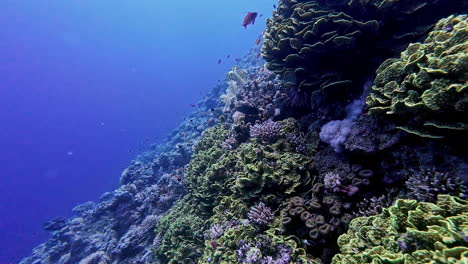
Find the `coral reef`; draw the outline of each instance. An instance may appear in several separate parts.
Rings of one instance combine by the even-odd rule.
[[[407,198],[411,199],[415,199],[419,201],[431,202],[435,202],[438,194],[448,194],[466,198],[467,190],[460,179],[448,173],[441,172],[433,168],[429,169],[421,169],[418,171],[411,171],[407,181],[405,183],[408,190]]]
[[[468,206],[466,196],[468,157],[464,137],[448,137],[443,140],[433,140],[437,136],[464,135],[460,123],[466,124],[467,15],[451,16],[439,22],[423,43],[418,43],[442,15],[461,7],[459,13],[467,9],[459,1],[421,0],[410,1],[371,0],[312,1],[280,0],[266,31],[262,54],[268,63],[257,57],[259,45],[228,72],[227,77],[196,105],[196,110],[160,144],[154,145],[135,159],[121,175],[119,189],[102,195],[99,201],[77,206],[71,219],[57,218],[43,225],[53,236],[19,264],[53,263],[66,264],[75,263],[138,264],[142,263],[257,264],[281,264],[378,263],[461,263],[468,260],[466,234]],[[399,59],[382,60],[394,57],[407,46]],[[417,133],[425,138],[411,136],[401,130]]]
[[[190,161],[193,147],[207,128],[213,126],[222,112],[219,97],[227,86],[219,84],[210,93],[197,104],[198,109],[183,122],[161,143],[157,145],[151,145],[149,149],[137,156],[123,172],[120,178],[120,187],[112,192],[104,193],[98,201],[84,203],[73,208],[73,216],[68,219],[60,218],[55,219],[45,224],[44,228],[51,233],[50,239],[34,249],[32,255],[23,259],[18,263],[25,264],[39,263],[48,264],[68,264],[72,263],[141,264],[151,263],[155,261],[154,251],[158,245],[158,240],[154,228],[160,217],[164,213],[179,199],[186,193],[183,183],[184,173],[184,166]]]
[[[350,98],[358,93],[359,85],[368,77],[369,69],[373,68],[377,62],[376,58],[392,56],[392,51],[399,51],[401,46],[411,41],[416,41],[427,32],[434,22],[442,17],[461,10],[466,10],[466,5],[456,1],[452,3],[431,0],[411,1],[328,1],[324,0],[310,1],[289,1],[281,0],[272,17],[268,19],[264,43],[262,47],[262,55],[267,62],[266,67],[280,75],[283,82],[292,89],[289,95],[292,104],[303,107],[310,106],[310,96],[315,91],[320,91],[328,96]]]
[[[250,129],[250,135],[251,137],[255,137],[266,143],[273,143],[278,137],[281,129],[281,125],[279,123],[269,120],[265,121],[265,122],[253,125]]]
[[[351,221],[349,231],[338,238],[341,253],[336,255],[333,259],[332,264],[356,263],[400,263],[404,264],[429,263],[464,263],[468,258],[468,242],[466,238],[468,222],[468,205],[466,201],[449,195],[439,195],[436,204],[420,202],[413,200],[398,200],[395,205],[385,209],[381,214],[373,216],[357,218]]]
[[[336,12],[326,7],[317,1],[281,1],[278,10],[274,12],[273,17],[268,19],[268,25],[262,50],[262,55],[267,61],[266,67],[271,70],[281,75],[283,80],[296,91],[291,98],[292,104],[300,106],[308,103],[306,98],[308,92],[317,91],[342,91],[350,85],[353,71],[349,69],[362,70],[358,67],[354,67],[349,63],[354,63],[356,54],[363,54],[370,44],[367,40],[373,38],[378,34],[379,22],[375,20],[366,20],[360,21],[343,12]]]
[[[204,221],[201,217],[197,216],[190,202],[190,196],[186,196],[175,205],[168,214],[164,216],[158,224],[156,230],[160,236],[160,244],[156,251],[156,255],[159,261],[170,264],[195,262],[201,255],[201,251],[203,243]]]
[[[384,114],[390,117],[395,117],[400,125],[398,128],[409,133],[423,137],[440,138],[455,132],[464,132],[468,130],[466,85],[468,64],[468,19],[466,15],[453,16],[440,20],[423,43],[411,43],[398,59],[387,59],[377,70],[377,77],[370,93],[366,100],[369,107],[369,112],[373,114]]]
[[[259,204],[251,208],[248,214],[248,219],[252,222],[261,226],[266,225],[271,221],[273,220],[273,215],[271,209],[264,204],[264,203],[260,202]]]

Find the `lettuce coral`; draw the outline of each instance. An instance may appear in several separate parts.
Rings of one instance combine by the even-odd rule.
[[[467,93],[468,69],[468,15],[459,16],[453,16],[440,20],[424,42],[410,44],[398,59],[388,59],[378,69],[374,85],[366,100],[370,114],[381,114],[395,117],[401,125],[397,128],[422,137],[441,138],[454,132],[466,132],[468,128],[468,97]]]
[[[306,256],[305,250],[294,240],[281,232],[281,221],[276,210],[271,209],[279,206],[282,201],[310,184],[312,178],[308,171],[311,161],[308,156],[294,151],[295,147],[288,143],[286,134],[296,132],[296,124],[290,120],[278,121],[277,141],[267,146],[259,138],[253,138],[234,149],[229,150],[222,147],[223,143],[229,135],[229,131],[222,125],[218,125],[208,130],[197,144],[192,160],[188,167],[185,179],[188,191],[187,196],[178,203],[171,212],[162,219],[158,225],[157,230],[161,238],[161,245],[156,252],[160,263],[190,263],[196,260],[200,263],[248,263],[256,259],[265,263],[280,263],[285,259],[300,260],[304,263],[318,263],[311,257]],[[273,241],[273,246],[264,249],[254,246],[259,240],[254,238],[260,235],[265,235]]]
[[[197,215],[190,202],[191,198],[189,195],[176,202],[178,203],[171,209],[169,213],[162,218],[158,224],[156,230],[160,237],[160,244],[155,253],[161,263],[175,264],[182,263],[194,263],[201,256],[203,244],[204,219]]]
[[[359,66],[353,68],[350,62],[354,63],[353,56],[363,53],[369,43],[365,39],[370,39],[378,33],[379,22],[374,20],[360,21],[343,12],[336,12],[326,7],[317,1],[281,1],[278,9],[268,21],[268,25],[262,50],[262,55],[267,61],[266,67],[274,72],[282,75],[282,79],[290,86],[295,86],[299,92],[305,91],[328,90],[332,88],[345,87],[351,83],[351,69],[359,70]]]
[[[348,232],[337,239],[341,252],[333,258],[332,264],[359,264],[370,263],[377,264],[392,263],[396,264],[447,263],[466,263],[468,259],[468,242],[466,234],[468,234],[468,201],[448,195],[439,195],[436,204],[409,200],[397,200],[394,206],[384,209],[381,214],[368,217],[360,217],[351,221]]]

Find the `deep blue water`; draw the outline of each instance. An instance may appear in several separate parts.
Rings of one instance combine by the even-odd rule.
[[[32,0],[2,0],[0,6],[0,125],[0,263],[15,263],[30,253],[33,247],[46,240],[47,235],[42,229],[42,223],[57,216],[70,216],[72,206],[90,200],[95,200],[104,192],[117,188],[120,174],[130,161],[150,143],[158,142],[193,109],[190,105],[196,102],[220,79],[224,79],[225,73],[234,63],[235,58],[244,54],[252,46],[265,27],[265,20],[270,14],[276,1],[268,0],[207,1],[101,0],[42,1]],[[263,15],[254,26],[244,29],[241,24],[246,11],[257,11]]]

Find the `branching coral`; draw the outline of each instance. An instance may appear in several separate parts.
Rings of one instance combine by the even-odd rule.
[[[440,20],[424,42],[410,44],[399,59],[389,59],[382,64],[377,71],[375,83],[366,101],[372,114],[382,114],[399,119],[394,121],[401,125],[399,129],[422,137],[439,138],[451,134],[468,130],[467,84],[468,76],[468,15],[453,16]]]
[[[448,195],[439,195],[436,204],[406,200],[398,200],[395,205],[385,209],[381,214],[373,216],[356,218],[351,222],[348,233],[339,236],[338,243],[342,252],[334,257],[332,264],[390,263],[410,264],[431,263],[465,263],[468,259],[468,241],[465,236],[468,232],[468,205],[467,201]]]
[[[273,220],[273,215],[271,209],[264,204],[264,203],[260,202],[259,204],[251,208],[248,214],[248,219],[252,222],[261,226],[265,226],[266,225],[271,221]]]
[[[467,189],[464,185],[463,181],[456,177],[454,177],[448,173],[439,172],[433,168],[431,169],[422,169],[418,171],[412,171],[406,183],[406,187],[408,190],[407,198],[427,202],[435,202],[438,194],[448,194],[465,198]]]
[[[277,122],[270,120],[265,121],[265,122],[253,125],[250,129],[250,135],[251,137],[255,137],[266,143],[273,143],[279,136],[281,129],[281,124]]]

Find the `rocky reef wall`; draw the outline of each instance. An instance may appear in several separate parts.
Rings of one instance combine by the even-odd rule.
[[[74,209],[75,216],[69,219],[55,219],[44,226],[53,233],[50,240],[35,249],[32,256],[23,260],[20,264],[39,263],[124,263],[288,264],[351,263],[463,263],[468,261],[468,212],[467,208],[468,158],[467,124],[468,30],[467,5],[462,1],[426,0],[376,1],[308,1],[280,0],[268,24],[261,52],[267,64],[252,52],[227,74],[226,79],[198,104],[199,109],[160,145],[142,155],[122,173],[120,189],[103,195],[98,202],[80,205]]]

